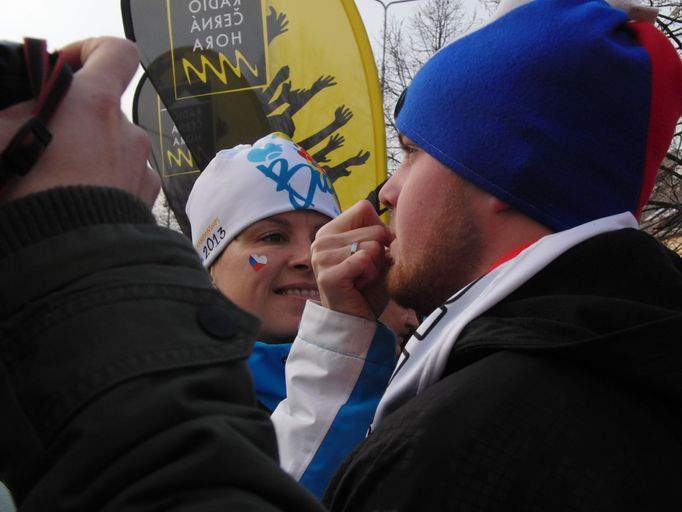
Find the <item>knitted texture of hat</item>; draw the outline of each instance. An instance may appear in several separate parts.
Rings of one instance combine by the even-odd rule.
[[[567,229],[598,218],[627,211],[637,215],[651,192],[656,171],[668,148],[682,108],[682,62],[664,35],[649,23],[629,21],[626,13],[600,0],[534,0],[512,10],[487,25],[440,50],[415,76],[396,119],[397,129],[425,151],[469,181],[554,230]]]
[[[260,139],[252,145],[239,145],[231,149],[219,151],[196,180],[186,204],[186,211],[191,225],[192,241],[202,260],[205,267],[209,266],[231,241],[242,231],[253,223],[274,215],[297,210],[313,210],[334,219],[340,212],[339,204],[330,180],[321,167],[299,146],[282,133],[272,133]]]

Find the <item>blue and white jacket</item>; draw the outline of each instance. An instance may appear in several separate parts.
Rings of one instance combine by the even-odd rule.
[[[293,343],[278,344],[256,343],[248,362],[253,375],[258,400],[271,411],[278,441],[281,467],[317,496],[321,498],[331,478],[341,462],[359,442],[364,439],[396,363],[395,335],[383,324],[347,315],[337,314],[334,319],[320,318],[310,325],[324,325],[324,336],[302,327]],[[327,310],[315,302],[308,301],[304,313],[309,319],[326,315]],[[356,336],[359,330],[364,336]]]

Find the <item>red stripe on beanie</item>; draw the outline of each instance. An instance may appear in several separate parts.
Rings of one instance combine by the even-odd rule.
[[[682,114],[682,63],[675,49],[662,32],[648,22],[634,21],[629,24],[635,34],[640,45],[646,50],[650,57],[651,67],[651,96],[644,171],[640,196],[635,213],[637,219],[641,215],[641,211],[652,193],[658,169],[668,150],[678,120]]]

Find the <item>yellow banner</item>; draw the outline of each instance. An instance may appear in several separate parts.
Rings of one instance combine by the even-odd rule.
[[[344,209],[365,197],[386,178],[385,140],[379,83],[371,49],[362,21],[352,0],[127,0],[122,5],[126,34],[138,44],[153,94],[141,86],[136,97],[135,120],[151,134],[154,148],[153,166],[161,173],[164,191],[181,188],[168,194],[176,216],[184,216],[184,202],[194,179],[217,151],[242,143],[251,143],[272,130],[285,132],[317,159],[330,177]]]

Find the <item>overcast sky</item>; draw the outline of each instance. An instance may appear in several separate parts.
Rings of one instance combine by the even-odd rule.
[[[46,39],[51,50],[77,40],[96,35],[111,35],[124,37],[124,33],[120,8],[120,0],[0,0],[0,39],[19,42],[26,36]],[[381,52],[381,33],[384,10],[377,0],[355,0],[356,5],[365,23],[371,43],[376,53]],[[418,2],[397,3],[389,8],[389,16],[406,16],[417,6]],[[124,98],[124,110],[129,111],[136,78]]]

